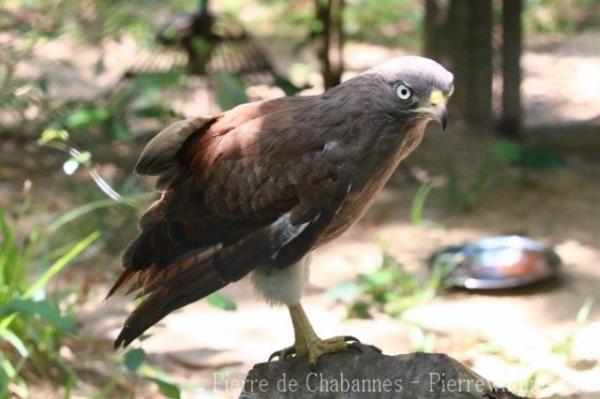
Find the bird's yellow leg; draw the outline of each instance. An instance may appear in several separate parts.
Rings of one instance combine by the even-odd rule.
[[[323,340],[316,334],[301,305],[299,303],[288,307],[293,324],[295,339],[294,345],[276,352],[269,358],[279,357],[280,360],[284,360],[292,356],[301,357],[307,357],[309,365],[314,367],[321,356],[328,353],[332,353],[344,351],[349,348],[349,342],[359,342],[355,338],[347,336],[338,336]]]

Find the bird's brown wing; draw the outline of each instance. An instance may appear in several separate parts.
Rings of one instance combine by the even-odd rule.
[[[298,184],[294,185],[294,174],[304,173],[298,167],[299,155],[292,152],[310,153],[311,148],[321,147],[323,138],[305,134],[313,140],[309,145],[296,137],[302,133],[295,126],[295,115],[310,98],[292,97],[242,105],[215,117],[205,117],[178,122],[159,133],[145,148],[136,167],[137,173],[160,175],[159,180],[163,180],[164,191],[160,199],[152,205],[140,220],[141,233],[130,245],[123,255],[123,262],[126,272],[115,288],[135,274],[142,283],[154,263],[161,266],[191,250],[197,250],[227,241],[234,241],[257,228],[268,224],[298,203]],[[317,172],[313,180],[320,179]],[[321,175],[328,171],[321,168]]]
[[[114,346],[126,345],[171,311],[203,297],[242,277],[259,264],[270,262],[280,267],[287,266],[308,252],[339,207],[349,186],[338,174],[335,162],[320,155],[328,139],[328,126],[309,121],[303,113],[312,106],[310,100],[289,99],[244,106],[217,117],[195,122],[201,127],[181,134],[173,142],[181,147],[175,152],[176,161],[165,155],[169,150],[158,151],[158,147],[146,149],[138,165],[138,171],[170,175],[161,198],[148,211],[141,220],[142,232],[124,254],[123,263],[125,270],[109,294],[127,281],[133,279],[135,288],[151,294],[128,318]]]

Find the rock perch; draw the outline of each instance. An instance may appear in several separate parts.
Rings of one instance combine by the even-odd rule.
[[[296,359],[257,364],[247,375],[240,399],[266,398],[270,399],[287,398],[361,398],[395,398],[418,399],[438,398],[449,399],[510,399],[521,398],[481,377],[457,361],[444,354],[417,353],[393,356],[381,354],[375,347],[359,344],[363,353],[353,350],[325,355],[319,359],[316,369],[311,371],[305,359]]]

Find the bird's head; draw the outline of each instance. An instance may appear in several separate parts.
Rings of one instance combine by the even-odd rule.
[[[436,120],[445,131],[447,123],[447,113],[446,104],[454,89],[452,73],[436,62],[430,59],[416,56],[401,56],[388,61],[365,72],[365,75],[376,75],[385,85],[385,98],[380,98],[379,104],[384,107],[386,112],[405,121],[422,120]]]

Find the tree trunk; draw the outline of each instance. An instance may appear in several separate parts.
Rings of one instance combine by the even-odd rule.
[[[450,67],[455,76],[455,94],[450,104],[463,118],[469,129],[481,133],[486,133],[492,128],[492,47],[491,43],[492,21],[492,0],[451,0],[449,6],[447,28]]]
[[[445,55],[443,51],[445,44],[444,26],[446,21],[447,15],[448,2],[444,0],[425,0],[425,7],[423,47],[423,53],[426,57],[440,61],[444,58]]]
[[[503,0],[502,17],[502,30],[503,34],[502,47],[502,114],[498,129],[504,135],[517,139],[520,135],[521,123],[521,95],[520,91],[521,81],[521,74],[520,61],[522,49],[522,25],[521,21],[522,5],[522,0]]]
[[[325,89],[336,86],[341,82],[341,78],[343,71],[343,46],[344,42],[343,25],[343,16],[344,0],[316,0],[316,18],[321,23],[320,42],[318,46],[318,56],[321,66],[321,72]]]

